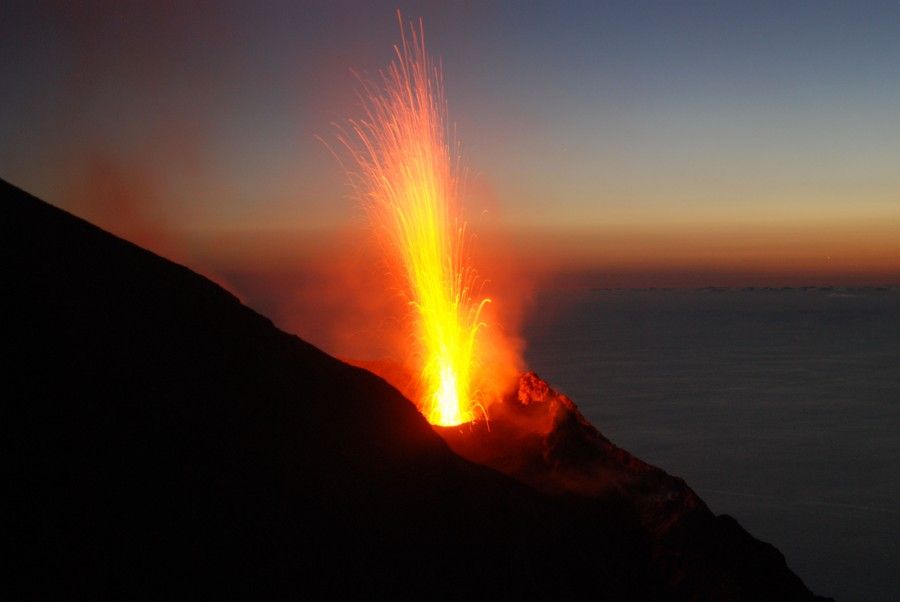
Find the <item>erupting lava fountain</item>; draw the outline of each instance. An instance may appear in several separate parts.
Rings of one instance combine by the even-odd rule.
[[[426,54],[422,21],[407,32],[399,13],[402,45],[395,47],[397,57],[381,75],[381,84],[363,83],[361,98],[366,112],[362,120],[349,120],[349,129],[341,133],[338,140],[347,148],[356,168],[350,172],[352,185],[366,209],[381,244],[391,272],[395,274],[411,308],[409,323],[417,349],[411,361],[420,380],[416,402],[424,416],[433,424],[448,426],[469,422],[486,415],[491,393],[498,385],[489,381],[503,370],[485,366],[483,309],[491,300],[481,295],[482,283],[469,259],[470,235],[462,212],[459,152],[451,152],[441,68]]]

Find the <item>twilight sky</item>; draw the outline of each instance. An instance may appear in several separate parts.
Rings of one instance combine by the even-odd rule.
[[[317,135],[333,140],[332,122],[359,115],[352,69],[373,76],[390,61],[399,34],[394,10],[399,6],[407,18],[424,17],[428,49],[443,60],[449,110],[473,176],[469,212],[484,246],[505,245],[521,250],[520,260],[562,270],[592,270],[613,284],[690,285],[746,283],[900,282],[900,2],[383,2],[211,3],[192,7],[158,4],[6,2],[0,10],[0,176],[61,207],[189,264],[317,260],[332,231],[355,227],[364,219],[348,192],[344,173]]]

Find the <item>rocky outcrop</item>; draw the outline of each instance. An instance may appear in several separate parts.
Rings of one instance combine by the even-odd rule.
[[[521,375],[518,390],[510,393],[503,402],[491,407],[491,421],[438,430],[454,450],[467,459],[496,469],[548,495],[568,496],[572,504],[581,505],[585,512],[607,516],[614,515],[639,526],[637,530],[648,543],[653,574],[662,580],[667,594],[676,598],[714,600],[801,599],[812,596],[799,578],[790,571],[778,549],[754,538],[729,516],[715,516],[683,480],[646,463],[610,442],[583,416],[571,399],[557,392],[532,372]]]

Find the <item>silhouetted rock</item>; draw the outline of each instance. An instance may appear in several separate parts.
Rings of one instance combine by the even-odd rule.
[[[683,599],[726,600],[799,599],[811,596],[801,580],[789,570],[779,550],[750,536],[731,516],[715,516],[683,480],[645,463],[611,443],[585,419],[571,400],[552,389],[534,373],[522,374],[518,390],[492,409],[490,423],[439,429],[455,451],[464,457],[499,470],[536,489],[551,495],[576,494],[584,506],[593,506],[596,513],[607,515],[613,513],[638,525],[641,536],[650,542],[652,573],[663,582],[668,595]]]
[[[545,399],[511,408],[554,419],[547,435],[532,435],[541,455],[520,463],[535,475],[477,465],[457,455],[397,391],[375,375],[343,363],[273,325],[208,280],[2,183],[2,235],[8,354],[3,437],[10,463],[8,599],[246,598],[251,599],[478,597],[567,599],[587,595],[595,599],[812,598],[773,548],[763,547],[729,518],[714,518],[684,483],[616,449],[548,387]],[[590,479],[627,476],[620,490],[579,491],[540,475],[571,474],[575,482],[586,465]],[[651,501],[662,490],[675,492],[670,505]]]

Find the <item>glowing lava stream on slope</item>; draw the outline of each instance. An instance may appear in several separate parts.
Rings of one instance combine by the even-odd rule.
[[[364,83],[361,96],[366,118],[349,122],[349,131],[338,136],[356,164],[356,172],[350,172],[353,187],[366,208],[392,271],[399,279],[410,306],[410,321],[416,343],[416,369],[420,374],[421,395],[417,402],[422,413],[432,424],[451,426],[474,420],[486,412],[485,388],[479,383],[485,376],[479,352],[480,331],[485,327],[481,312],[490,299],[479,297],[480,282],[469,256],[470,236],[462,214],[459,153],[451,154],[441,70],[426,54],[421,19],[416,27],[410,24],[408,35],[399,12],[402,44],[395,48],[397,57],[382,75],[380,85]]]

